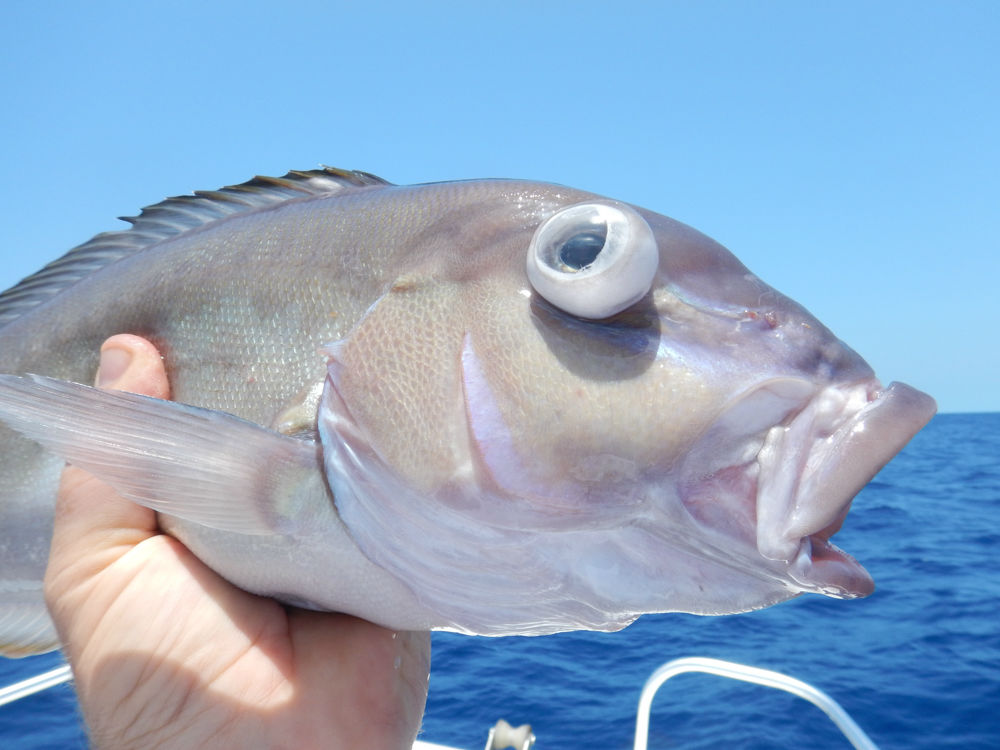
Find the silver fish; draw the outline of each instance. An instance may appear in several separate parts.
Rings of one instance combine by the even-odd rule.
[[[936,408],[932,398],[898,382],[883,388],[867,364],[804,309],[765,284],[719,244],[674,220],[624,203],[556,185],[499,179],[397,187],[368,174],[324,168],[166,200],[143,211],[128,230],[101,234],[0,295],[0,403],[2,458],[0,462],[0,649],[9,656],[58,646],[40,596],[55,490],[63,459],[82,465],[137,502],[161,512],[161,524],[220,574],[247,590],[307,607],[348,612],[397,629],[442,629],[481,634],[539,634],[574,629],[615,630],[647,612],[733,613],[764,607],[808,591],[845,598],[867,595],[874,585],[862,567],[830,542],[857,491],[929,420]],[[102,339],[123,331],[149,337],[164,355],[176,403],[89,388]]]

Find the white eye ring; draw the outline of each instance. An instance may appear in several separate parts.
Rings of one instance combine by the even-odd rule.
[[[587,319],[607,318],[634,304],[650,290],[658,267],[659,251],[652,230],[638,213],[627,205],[591,202],[574,205],[559,211],[540,225],[530,243],[527,256],[527,273],[532,287],[551,304],[570,314]]]

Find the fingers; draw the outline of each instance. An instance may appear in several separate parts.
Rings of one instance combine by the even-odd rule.
[[[56,599],[114,561],[135,544],[158,532],[155,512],[121,498],[111,488],[80,469],[70,466],[64,470],[57,499],[53,537],[45,586],[51,610]],[[156,348],[145,339],[131,335],[118,335],[107,340],[102,347],[97,382],[101,387],[128,391],[161,398],[169,397],[169,385],[162,360]]]

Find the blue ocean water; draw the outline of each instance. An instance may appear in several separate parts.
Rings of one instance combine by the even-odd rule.
[[[532,724],[539,749],[576,747],[631,748],[635,707],[644,679],[664,661],[687,655],[711,656],[778,670],[811,682],[837,699],[880,748],[999,748],[1000,740],[1000,414],[940,415],[862,492],[836,542],[864,562],[879,586],[869,599],[845,602],[810,595],[760,612],[712,619],[681,615],[647,616],[620,633],[575,633],[539,638],[488,639],[436,634],[423,739],[479,750],[496,719]],[[782,693],[702,675],[683,675],[667,683],[653,706],[650,748],[845,748],[849,746],[817,708]],[[86,746],[71,690],[63,686],[0,710],[0,748],[74,748]],[[57,654],[17,661],[0,660],[0,686],[58,664]]]

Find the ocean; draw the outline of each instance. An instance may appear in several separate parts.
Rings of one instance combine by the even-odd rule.
[[[532,724],[539,749],[585,747],[622,750],[632,747],[636,705],[643,682],[660,663],[683,656],[710,656],[777,670],[810,682],[837,699],[882,750],[928,748],[1000,748],[1000,413],[939,415],[860,494],[836,542],[866,565],[879,587],[868,599],[844,602],[810,595],[759,612],[715,618],[675,615],[646,616],[619,633],[574,633],[538,638],[488,639],[435,633],[431,681],[422,739],[479,750],[496,719]],[[668,682],[654,701],[649,748],[845,748],[850,747],[820,710],[784,693],[704,675],[683,675]],[[70,687],[63,686],[0,709],[0,748],[83,748],[86,744]],[[24,660],[0,660],[0,686],[58,665],[57,653]]]

